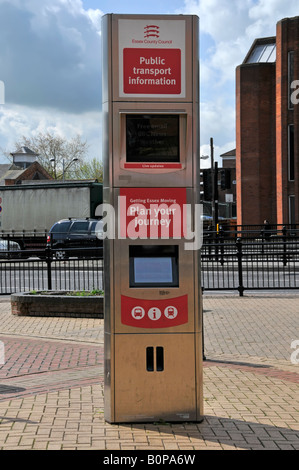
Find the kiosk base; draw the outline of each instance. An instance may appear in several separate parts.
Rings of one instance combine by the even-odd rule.
[[[115,334],[115,371],[111,373],[111,378],[114,383],[114,403],[110,403],[113,408],[110,419],[106,420],[113,422],[144,422],[163,421],[182,422],[191,421],[195,422],[203,420],[202,399],[200,388],[202,380],[201,360],[195,361],[202,354],[201,341],[201,334],[188,333],[170,334]]]

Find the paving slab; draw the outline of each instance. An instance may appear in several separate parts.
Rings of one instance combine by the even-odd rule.
[[[229,293],[204,293],[204,349],[206,359],[204,363],[204,419],[202,423],[175,423],[109,424],[104,419],[103,364],[103,320],[95,319],[18,317],[11,315],[9,297],[0,299],[0,339],[5,347],[5,363],[0,366],[0,450],[78,450],[133,451],[144,451],[193,453],[200,450],[299,450],[299,444],[299,357],[292,345],[299,337],[299,295],[297,291],[280,293],[261,292],[246,294],[242,297]]]

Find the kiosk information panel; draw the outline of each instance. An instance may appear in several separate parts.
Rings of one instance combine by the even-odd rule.
[[[138,114],[132,115],[127,114],[126,117],[126,159],[127,163],[135,162],[138,163],[147,163],[156,162],[161,163],[165,162],[170,163],[180,163],[179,132],[179,115],[142,115]]]
[[[181,21],[179,17],[170,19],[166,16],[147,17],[138,17],[136,14],[135,18],[122,16],[118,18],[117,32],[118,38],[118,54],[116,60],[119,73],[119,82],[116,86],[119,97],[128,98],[132,101],[136,98],[150,98],[163,97],[186,98],[186,92],[186,21]]]
[[[198,248],[190,249],[190,234],[196,237],[195,222],[195,211],[198,200],[199,146],[198,18],[194,16],[132,15],[105,15],[103,19],[103,107],[104,203],[115,210],[115,231],[104,240],[105,307],[105,419],[110,422],[171,421],[199,421],[203,419],[202,372],[202,300],[200,284],[200,254]]]

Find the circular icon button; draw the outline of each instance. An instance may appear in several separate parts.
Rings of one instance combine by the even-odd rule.
[[[145,311],[142,307],[138,306],[137,306],[132,309],[131,314],[134,319],[138,320],[142,319],[145,315]]]
[[[149,309],[148,313],[148,317],[152,320],[156,321],[157,320],[162,316],[161,311],[160,309],[156,307],[153,307]]]
[[[169,319],[173,319],[177,317],[178,313],[178,311],[176,307],[172,306],[169,306],[165,308],[164,313],[165,317],[167,317]]]

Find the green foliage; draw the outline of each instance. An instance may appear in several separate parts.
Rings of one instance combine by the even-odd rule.
[[[103,165],[101,161],[96,158],[92,158],[94,159],[86,161],[85,162],[81,164],[76,166],[75,170],[73,172],[75,178],[78,179],[95,179],[99,181],[97,182],[102,182],[103,180]]]

